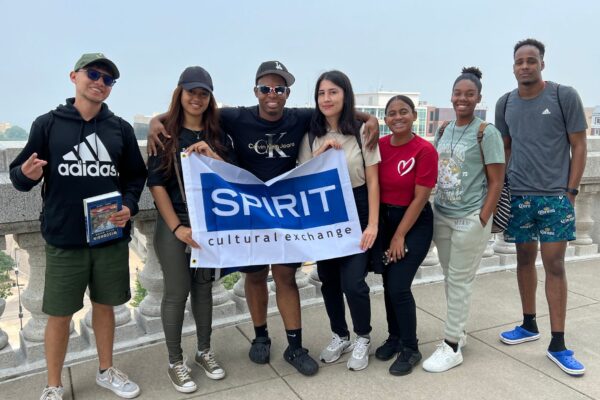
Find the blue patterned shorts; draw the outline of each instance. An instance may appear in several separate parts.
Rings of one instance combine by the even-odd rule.
[[[511,213],[509,223],[504,235],[505,241],[512,243],[524,243],[533,241],[548,242],[570,241],[575,239],[575,213],[574,208],[567,196],[519,196],[511,195]]]

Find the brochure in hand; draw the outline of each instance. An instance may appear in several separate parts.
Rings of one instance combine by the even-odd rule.
[[[122,199],[121,194],[117,191],[87,198],[83,200],[86,227],[87,241],[92,246],[111,240],[117,239],[123,237],[122,228],[117,227],[109,221],[110,216],[114,213],[122,209]]]

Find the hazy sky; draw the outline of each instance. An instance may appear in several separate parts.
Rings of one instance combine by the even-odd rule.
[[[421,99],[438,106],[449,106],[451,85],[463,66],[477,65],[483,70],[483,103],[489,108],[488,119],[492,117],[495,102],[500,95],[516,86],[512,71],[512,49],[515,41],[532,36],[547,44],[543,78],[576,87],[586,106],[600,105],[600,35],[597,31],[600,2],[575,0],[433,1],[354,1],[303,0],[299,1],[222,0],[210,1],[130,1],[0,0],[0,122],[7,121],[28,129],[35,117],[53,108],[75,93],[68,75],[81,53],[101,51],[116,62],[122,75],[107,102],[115,113],[132,122],[134,115],[165,111],[182,69],[190,65],[202,65],[212,74],[217,101],[233,105],[252,105],[256,103],[252,90],[255,72],[260,62],[273,59],[281,60],[296,77],[288,106],[311,104],[315,81],[321,72],[339,68],[350,76],[355,92],[382,90],[421,92]]]

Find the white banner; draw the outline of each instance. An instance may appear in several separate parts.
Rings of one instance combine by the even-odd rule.
[[[306,163],[265,183],[247,171],[230,164],[195,154],[188,156],[181,154],[181,161],[193,237],[202,249],[192,249],[191,267],[219,268],[267,264],[300,262],[333,258],[362,252],[359,245],[362,234],[343,150],[330,150]]]

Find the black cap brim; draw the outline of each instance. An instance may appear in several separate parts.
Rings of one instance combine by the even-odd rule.
[[[212,90],[209,86],[204,83],[198,82],[187,82],[189,83],[185,83],[181,84],[181,85],[184,89],[189,91],[197,88],[201,88],[206,90],[210,93],[212,94]]]
[[[257,81],[262,77],[266,75],[272,74],[277,75],[282,77],[286,83],[286,86],[290,87],[294,84],[295,80],[295,78],[291,73],[284,71],[276,69],[274,69],[272,70],[261,71],[260,76],[259,74],[256,78],[256,82]]]

